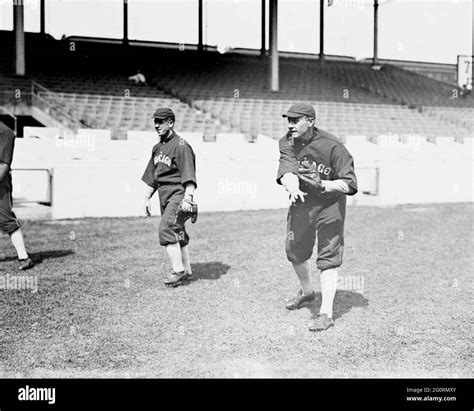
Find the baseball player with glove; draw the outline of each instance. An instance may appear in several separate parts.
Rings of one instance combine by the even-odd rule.
[[[290,204],[287,221],[286,254],[298,277],[301,287],[296,296],[288,301],[285,307],[289,310],[298,309],[316,298],[310,276],[309,265],[317,235],[317,245],[318,251],[316,265],[321,272],[320,277],[322,297],[322,302],[319,314],[308,326],[310,331],[321,331],[333,326],[333,303],[337,287],[338,268],[342,263],[344,244],[344,225],[346,206],[346,195],[353,195],[357,193],[357,180],[355,175],[353,158],[339,139],[327,132],[315,127],[315,110],[309,103],[294,103],[283,116],[288,120],[288,133],[279,141],[280,155],[277,183],[283,185],[289,194]]]
[[[189,218],[193,224],[196,220],[198,213],[197,205],[193,200],[194,192],[197,186],[195,168],[195,155],[189,143],[174,132],[175,116],[171,108],[158,108],[153,115],[155,128],[161,140],[153,147],[151,157],[143,175],[142,179],[147,185],[145,194],[144,211],[147,216],[151,216],[151,204],[150,200],[154,193],[158,191],[160,201],[161,217],[159,228],[159,237],[160,245],[165,246],[171,262],[172,270],[165,280],[165,285],[172,287],[178,286],[192,279],[192,273],[188,249],[189,237],[184,224]]]

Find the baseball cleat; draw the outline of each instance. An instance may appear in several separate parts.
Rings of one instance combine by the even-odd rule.
[[[177,273],[173,271],[166,277],[165,284],[166,285],[170,287],[176,287],[185,283],[192,281],[196,278],[192,273],[181,272]]]
[[[305,304],[314,300],[316,296],[315,292],[314,291],[308,295],[304,295],[302,290],[300,289],[297,295],[291,299],[287,301],[286,305],[286,309],[291,310],[299,309],[300,308]]]
[[[334,325],[334,321],[325,314],[319,314],[312,322],[308,324],[308,329],[311,331],[322,331],[326,330]]]
[[[25,259],[19,259],[19,270],[26,270],[31,268],[35,266],[35,263],[30,259],[32,258],[28,257]]]
[[[198,277],[192,273],[186,273],[186,275],[184,279],[182,280],[184,281],[191,282],[197,280]]]

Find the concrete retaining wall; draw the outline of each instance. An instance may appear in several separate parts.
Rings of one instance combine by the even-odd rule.
[[[145,184],[140,180],[157,138],[155,132],[128,132],[129,141],[111,141],[105,134],[91,140],[84,139],[79,133],[74,139],[18,139],[12,168],[49,168],[53,174],[53,218],[72,218],[92,216],[141,216]],[[357,195],[348,198],[348,205],[390,205],[412,203],[473,202],[473,174],[474,158],[472,142],[439,141],[435,144],[422,139],[404,142],[398,142],[382,139],[376,144],[360,139],[352,139],[345,145],[354,156],[360,191]],[[288,196],[282,187],[277,185],[275,181],[279,155],[277,142],[260,135],[256,143],[247,143],[238,138],[230,144],[203,142],[201,133],[193,133],[188,136],[182,133],[191,143],[196,154],[198,186],[195,198],[201,211],[221,211],[286,208]],[[23,172],[14,174],[14,185],[22,187],[21,196],[28,197],[28,184],[32,177]],[[47,193],[47,181],[39,179],[35,190],[31,190],[30,197],[36,198]],[[156,197],[154,201],[154,214],[160,211]],[[231,138],[226,134],[223,139]]]

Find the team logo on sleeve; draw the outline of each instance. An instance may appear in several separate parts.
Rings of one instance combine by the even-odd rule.
[[[166,155],[161,152],[160,151],[159,155],[155,155],[154,158],[154,163],[155,167],[158,163],[163,163],[167,165],[169,168],[171,165],[171,159]]]

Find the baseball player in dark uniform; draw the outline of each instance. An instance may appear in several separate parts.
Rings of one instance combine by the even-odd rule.
[[[0,230],[9,235],[12,243],[16,250],[19,261],[19,270],[25,270],[31,268],[35,265],[28,255],[25,247],[24,238],[22,233],[21,226],[12,210],[12,180],[10,170],[13,155],[15,140],[14,134],[0,121]]]
[[[315,110],[309,103],[295,103],[283,115],[288,121],[288,133],[279,141],[280,157],[277,182],[283,185],[289,194],[291,204],[288,213],[286,247],[287,258],[291,262],[301,284],[301,288],[296,296],[288,301],[285,307],[289,310],[298,309],[303,305],[315,299],[315,294],[311,280],[308,263],[317,237],[317,267],[321,272],[320,279],[321,283],[322,301],[319,316],[308,325],[310,331],[321,331],[333,326],[333,303],[337,287],[338,268],[342,263],[344,244],[344,224],[346,208],[346,195],[353,195],[357,193],[357,182],[354,170],[354,163],[351,155],[339,139],[327,132],[315,127]]]
[[[193,199],[194,192],[197,186],[195,171],[195,155],[190,145],[174,132],[175,116],[171,108],[158,108],[153,115],[155,128],[161,140],[153,147],[151,157],[142,178],[147,185],[145,196],[144,212],[147,216],[151,216],[151,206],[150,199],[154,193],[158,191],[160,201],[161,217],[159,228],[159,237],[160,245],[165,246],[171,262],[172,270],[165,280],[165,284],[169,286],[177,286],[192,278],[192,273],[188,249],[189,237],[183,221],[177,218],[178,208],[190,213],[194,204]]]

